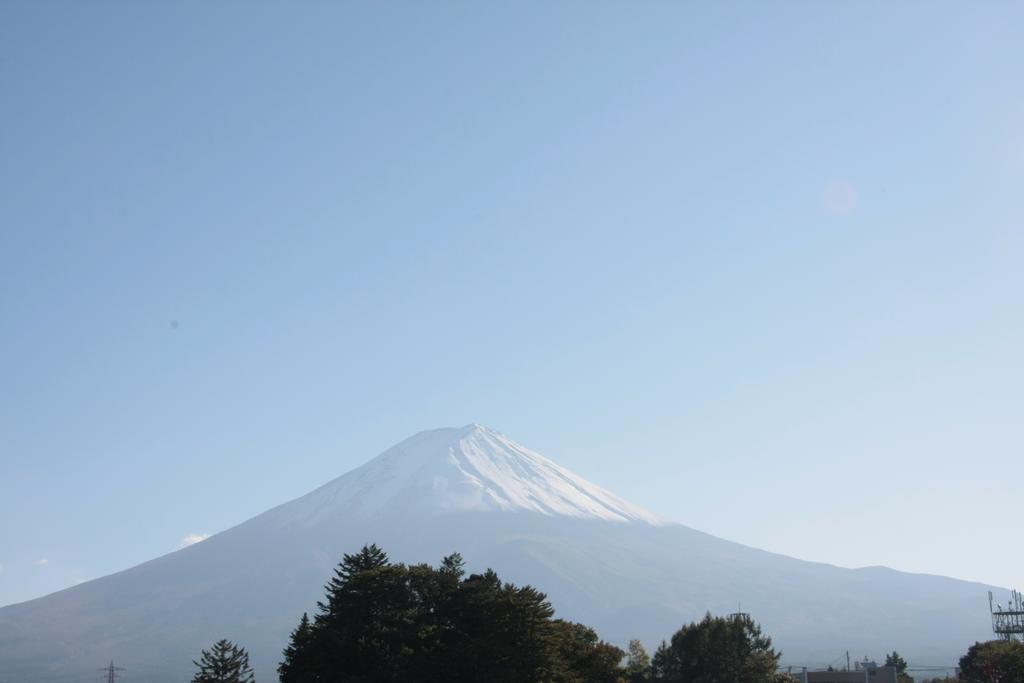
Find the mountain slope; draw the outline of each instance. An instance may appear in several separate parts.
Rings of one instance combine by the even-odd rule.
[[[0,682],[83,680],[112,657],[137,679],[160,682],[186,679],[199,649],[224,636],[249,648],[260,681],[272,680],[280,651],[302,612],[314,609],[323,585],[341,554],[376,541],[397,561],[434,562],[456,549],[466,557],[470,571],[493,566],[504,579],[538,586],[548,593],[560,616],[584,621],[615,642],[638,636],[651,644],[707,611],[729,614],[739,603],[772,633],[787,663],[827,662],[848,648],[857,657],[898,649],[914,662],[949,664],[971,643],[989,635],[984,586],[940,577],[911,575],[880,568],[853,570],[801,561],[728,542],[661,519],[588,482],[493,430],[473,425],[418,434],[325,486],[195,545],[125,571],[36,600],[0,609]]]

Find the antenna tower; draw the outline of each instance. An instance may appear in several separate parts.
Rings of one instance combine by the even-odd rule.
[[[730,621],[741,620],[750,620],[750,615],[742,610],[742,604],[738,600],[737,605],[737,611],[733,613],[728,614],[728,618]]]
[[[111,660],[109,666],[98,669],[99,672],[106,674],[107,683],[115,683],[116,679],[120,677],[118,672],[125,671],[125,668],[115,666],[113,660]]]
[[[998,603],[993,603],[993,594],[989,591],[990,612],[992,617],[992,625],[993,631],[997,638],[1004,640],[1024,640],[1024,597],[1018,590],[1011,590],[1011,600],[1005,607]]]

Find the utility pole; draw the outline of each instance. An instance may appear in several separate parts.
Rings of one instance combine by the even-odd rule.
[[[846,654],[846,662],[847,660],[846,667],[846,671],[850,671],[850,661],[849,652],[847,649]]]
[[[125,668],[115,666],[113,660],[111,660],[109,666],[98,669],[99,672],[107,674],[107,683],[115,683],[116,679],[120,677],[118,672],[125,671]]]

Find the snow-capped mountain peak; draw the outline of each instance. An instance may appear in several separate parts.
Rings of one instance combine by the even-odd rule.
[[[306,496],[278,509],[293,521],[320,519],[338,514],[362,516],[385,514],[441,514],[467,511],[488,512],[528,512],[551,516],[563,516],[660,525],[666,523],[653,514],[576,475],[536,452],[518,444],[499,432],[478,424],[471,424],[464,427],[439,429],[419,433],[382,453],[362,466],[336,479]]]

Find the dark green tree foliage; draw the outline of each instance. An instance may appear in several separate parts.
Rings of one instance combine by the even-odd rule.
[[[603,642],[587,627],[555,620],[545,595],[529,586],[521,587],[502,582],[494,571],[466,577],[462,558],[457,554],[444,558],[440,566],[392,564],[381,549],[372,544],[353,555],[345,555],[326,588],[326,596],[312,622],[305,616],[293,633],[278,669],[282,683],[381,681],[492,681],[496,683],[527,681],[614,681],[623,652]]]
[[[199,670],[192,679],[192,683],[253,683],[255,679],[246,651],[225,639],[216,642],[211,650],[202,650],[201,659],[193,662]]]
[[[913,683],[913,678],[906,673],[907,667],[907,662],[895,650],[890,654],[886,654],[885,667],[892,667],[896,669],[898,683]]]
[[[650,675],[650,680],[663,680],[668,681],[679,680],[681,674],[677,666],[678,660],[673,656],[671,648],[665,640],[662,641],[656,650],[651,662]]]
[[[305,667],[305,654],[312,644],[312,628],[307,613],[303,613],[298,627],[292,632],[289,644],[284,651],[284,658],[277,670],[282,671],[287,670],[295,680],[314,680],[308,674]]]
[[[652,661],[652,679],[682,683],[763,683],[778,679],[776,672],[780,655],[772,648],[771,639],[763,634],[759,626],[746,615],[735,615],[727,618],[713,617],[709,614],[700,622],[684,626],[673,635],[669,643],[662,642]]]
[[[552,680],[562,683],[616,683],[621,680],[621,670],[618,665],[626,653],[620,649],[601,641],[594,630],[581,624],[556,619],[555,624],[557,629],[558,657],[561,663],[561,668],[553,673]]]
[[[1004,641],[999,640],[973,644],[960,660],[960,680],[966,683],[1024,683],[1024,643],[1016,641]]]

